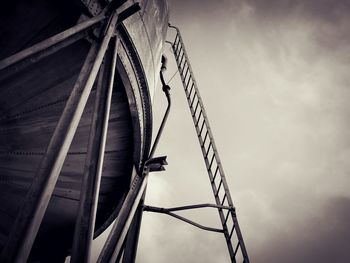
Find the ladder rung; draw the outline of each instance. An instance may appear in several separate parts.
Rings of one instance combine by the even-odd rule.
[[[184,71],[184,66],[182,65],[180,65],[180,69],[179,70],[181,76],[182,74],[183,69]]]
[[[173,43],[175,44],[177,41],[180,41],[179,36],[177,33],[174,41]]]
[[[207,158],[209,152],[212,145],[212,142],[210,142],[208,148],[206,152],[205,158]]]
[[[175,44],[175,41],[172,46],[173,52],[176,60],[176,51],[178,47],[178,44]]]
[[[219,186],[216,192],[215,196],[217,196],[219,192],[222,185],[222,181],[223,182],[221,178]]]
[[[176,58],[177,62],[179,62],[180,56],[183,55],[183,50],[181,45],[179,49],[178,49]]]
[[[184,57],[184,52],[183,51],[179,64],[181,68],[182,61]]]
[[[235,225],[233,225],[233,226],[230,233],[229,237],[231,238],[235,228]]]
[[[209,164],[209,169],[211,169],[211,165],[212,166],[215,155],[214,153],[211,159],[210,166]]]
[[[189,98],[190,98],[193,90],[194,85],[194,83],[191,87],[188,97]]]
[[[196,91],[195,92],[192,99],[190,106],[192,108],[194,102],[197,94]]]
[[[182,48],[182,47],[179,43],[179,45],[175,52],[176,52],[176,56],[175,57],[177,62],[178,62],[181,54]]]
[[[187,91],[188,87],[189,84],[191,79],[191,75],[190,75],[186,84],[185,90]],[[194,85],[194,83],[191,84]]]
[[[194,116],[195,116],[199,105],[199,101],[197,99],[196,108],[195,106]]]
[[[234,254],[235,256],[237,254],[239,246],[240,246],[240,242],[238,242],[235,249]]]
[[[180,45],[180,40],[176,48],[174,53],[178,55],[179,55],[180,51],[181,53],[182,45]],[[181,47],[180,48],[180,49],[177,48]]]
[[[195,126],[198,126],[198,124],[201,118],[202,114],[202,109],[200,112],[196,123]]]
[[[180,43],[179,42],[178,40],[177,43],[174,41],[172,46],[174,54],[176,55],[177,49]]]
[[[185,73],[184,80],[186,80],[187,75],[189,71],[189,67],[187,65],[187,69]]]
[[[200,131],[199,136],[201,136],[204,126],[205,122],[205,118],[202,123]],[[198,101],[198,103],[199,103],[199,102]]]
[[[224,224],[226,224],[230,214],[230,211],[228,211],[225,218]]]
[[[183,66],[182,67],[181,74],[182,76],[185,68],[186,68],[187,62],[185,59]],[[184,79],[185,79],[185,78],[184,77]]]
[[[213,181],[211,182],[214,182],[218,172],[219,168],[218,164],[217,166],[214,174]]]
[[[225,192],[223,200],[222,199],[221,205],[223,205],[226,199],[226,192]]]
[[[205,135],[202,147],[204,147],[206,140],[208,136],[208,129],[206,132],[206,135]]]
[[[186,85],[185,90],[187,94],[188,91],[188,86],[190,82],[191,77],[190,77],[187,84]],[[191,89],[192,87],[193,86],[194,86],[193,80],[192,82]]]
[[[186,59],[184,56],[185,59],[181,61],[183,62],[180,63],[180,67],[179,71],[182,76],[182,73],[184,69],[186,63]]]

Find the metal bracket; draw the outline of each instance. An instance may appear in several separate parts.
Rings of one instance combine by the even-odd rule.
[[[147,160],[144,167],[145,167],[146,172],[152,172],[165,171],[164,165],[166,165],[168,164],[166,160],[167,156],[161,156],[159,157],[155,157]]]
[[[201,204],[184,206],[169,208],[164,208],[145,205],[143,208],[144,211],[159,213],[168,215],[190,224],[203,230],[214,232],[222,233],[225,231],[222,229],[216,228],[205,226],[204,226],[189,219],[174,213],[172,212],[177,211],[178,211],[194,209],[203,208],[207,207],[221,209],[232,211],[234,214],[235,212],[235,208],[233,207],[219,205],[204,203],[206,204]]]

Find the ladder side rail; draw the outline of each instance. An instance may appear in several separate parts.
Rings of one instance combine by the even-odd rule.
[[[230,240],[230,238],[229,231],[225,222],[225,217],[223,212],[222,209],[218,209],[219,214],[220,218],[223,228],[224,234],[232,262],[235,262],[234,249]],[[199,135],[198,138],[201,146],[201,150],[205,160],[205,163],[211,184],[212,189],[213,193],[217,192],[217,188],[213,179],[212,173],[211,172],[209,168],[209,164],[206,155],[207,151],[204,146],[203,140]],[[221,202],[218,195],[214,196],[216,204],[220,206]],[[193,114],[194,112],[192,108],[190,106],[190,109],[193,121],[196,122],[196,118]],[[199,134],[199,128],[196,124],[195,129],[196,127],[197,134]],[[188,104],[190,105],[191,101],[189,97],[187,97]]]
[[[173,46],[173,50],[177,63],[183,85],[186,87],[186,79],[183,75],[185,66],[187,66],[189,72],[188,83],[192,80],[194,91],[195,92],[191,100],[192,88],[190,94],[186,88],[185,89],[186,95],[191,112],[192,117],[195,124],[196,131],[198,136],[210,179],[217,204],[219,205],[226,200],[230,207],[234,207],[230,192],[228,186],[226,178],[212,132],[204,106],[193,72],[181,35],[178,29],[176,27],[178,42],[179,42],[177,48]],[[224,197],[222,201],[220,200],[219,195],[211,169],[211,165],[206,155],[206,151],[203,147],[204,145],[202,137],[202,128],[200,130],[197,122],[201,116],[202,115],[204,127],[206,125],[207,134],[211,143],[213,154],[220,176],[220,184],[222,184],[224,191]],[[235,230],[238,239],[238,243],[234,253],[234,256],[237,252],[238,248],[240,246],[245,262],[249,262],[248,256],[235,212],[231,211],[230,214],[233,222],[232,231]],[[200,107],[201,114],[197,119],[192,105],[196,98],[196,96]],[[182,69],[182,67],[177,58],[181,56],[176,52],[179,45],[182,52],[185,60],[185,62]],[[219,208],[220,217],[224,228],[227,227],[227,216],[226,219],[223,213]]]
[[[227,226],[225,222],[225,217],[222,210],[218,208],[220,218],[222,223],[225,237],[229,252],[231,260],[235,262],[234,250],[232,244],[230,240],[230,235]],[[209,176],[212,188],[213,193],[217,192],[217,188],[211,172],[209,168],[209,163],[206,156],[207,155],[207,151],[204,146],[203,140],[200,135],[199,139],[203,156],[204,156],[206,166]],[[186,90],[186,96],[188,103],[190,107],[191,115],[195,124],[196,124],[197,120],[196,116],[194,115],[194,111],[192,107],[191,106],[192,94],[192,90],[190,91]],[[196,85],[193,79],[193,73],[192,75],[190,71],[190,76],[194,84],[193,86],[195,90],[195,94],[197,94],[197,98],[199,102],[203,115],[203,103],[201,103],[200,99],[199,101],[198,92],[196,92]],[[203,118],[204,126],[205,124],[208,134],[206,135],[211,136],[209,135],[208,120],[207,122],[205,118]],[[217,205],[221,204],[221,202],[218,195],[214,196]],[[198,125],[195,125],[196,131],[198,136],[200,133],[200,130]],[[185,80],[183,76],[180,74],[183,84],[185,84]],[[179,69],[180,73],[181,71],[181,65],[178,65]],[[184,48],[182,45],[182,49],[184,52]],[[188,62],[188,66],[190,67],[190,65]],[[207,149],[210,150],[210,148]],[[177,61],[178,63],[178,58]]]
[[[212,143],[212,147],[214,151],[215,155],[215,158],[219,166],[219,169],[221,176],[223,179],[224,189],[228,192],[227,197],[229,206],[233,206],[233,204],[229,189],[228,188],[225,174],[223,168],[221,164],[221,160],[218,153],[216,145],[209,122],[207,121],[205,125],[207,126],[208,134],[209,138]],[[195,94],[197,95],[200,106],[202,110],[202,114],[204,118],[204,119],[208,120],[207,113],[206,113],[202,99],[200,95],[197,83],[194,77],[193,71],[190,63],[189,62],[188,56],[183,43],[182,37],[179,31],[178,32],[179,38],[182,49],[183,52],[189,68],[190,74],[191,77],[194,84]]]

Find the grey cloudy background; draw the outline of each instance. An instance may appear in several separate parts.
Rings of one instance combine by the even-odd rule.
[[[228,179],[246,244],[252,262],[332,262],[341,263],[350,262],[350,161],[350,138],[349,134],[350,100],[350,1],[326,0],[299,0],[293,1],[279,0],[249,1],[232,0],[211,1],[171,0],[169,4],[171,12],[171,22],[180,27],[209,117],[219,151]],[[174,105],[157,154],[168,154],[169,165],[165,173],[152,174],[149,182],[146,204],[167,207],[195,203],[213,202],[210,187],[181,85],[177,75],[171,82]],[[145,213],[141,233],[137,262],[229,262],[224,240],[220,234],[203,232],[181,222],[163,215]],[[182,214],[207,225],[218,226],[218,217],[215,209]],[[154,109],[157,127],[165,107],[164,98],[159,89],[155,99]],[[168,46],[166,52],[169,58],[168,80],[176,70]]]

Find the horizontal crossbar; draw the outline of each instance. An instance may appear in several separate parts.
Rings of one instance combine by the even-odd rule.
[[[159,213],[166,214],[173,217],[204,230],[213,232],[224,233],[224,231],[225,230],[216,228],[204,226],[191,220],[184,217],[176,214],[171,211],[177,211],[193,209],[208,207],[216,208],[221,209],[234,210],[234,208],[233,207],[223,206],[212,204],[199,204],[197,205],[193,205],[183,206],[171,208],[165,208],[150,206],[145,205],[144,207],[144,211]]]

